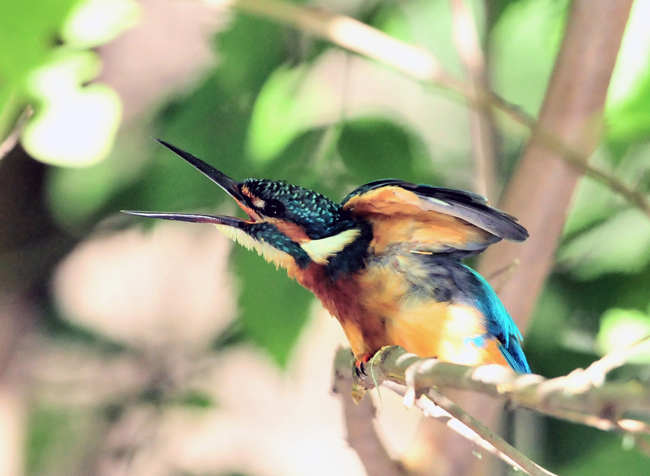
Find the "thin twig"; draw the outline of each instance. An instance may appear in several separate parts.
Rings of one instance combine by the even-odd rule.
[[[554,474],[537,465],[522,453],[493,432],[481,422],[470,415],[448,398],[433,389],[429,389],[426,394],[434,403],[446,411],[459,421],[473,430],[482,439],[487,442],[514,462],[518,466],[532,476],[546,476]]]
[[[486,276],[487,281],[490,282],[494,290],[498,294],[503,286],[510,280],[519,266],[520,262],[517,258],[515,260],[499,269],[495,270],[490,275]],[[501,275],[501,278],[498,283],[493,283],[494,280]]]
[[[468,92],[472,97],[476,107],[469,109],[469,120],[475,166],[475,191],[480,194],[491,199],[495,199],[495,157],[496,149],[494,143],[496,133],[492,105],[486,102],[479,103],[476,98],[484,95],[488,88],[488,84],[484,57],[473,16],[467,7],[465,0],[450,0],[455,44],[468,81]]]
[[[400,41],[378,30],[348,16],[331,14],[322,9],[308,7],[277,0],[199,0],[203,3],[221,8],[230,7],[283,24],[288,25],[323,39],[348,50],[376,60],[418,80],[433,82],[466,97],[467,93],[464,83],[450,75],[441,67],[436,58],[423,48],[413,46]]]
[[[625,364],[630,355],[636,351],[640,345],[650,341],[650,334],[649,334],[620,349],[613,350],[598,360],[592,363],[588,368],[580,373],[585,380],[585,384],[591,386],[601,386],[605,381],[607,374],[613,370]]]
[[[28,120],[33,115],[33,109],[31,106],[27,106],[20,115],[13,129],[0,145],[0,160],[6,156],[16,145],[23,130]]]
[[[540,467],[497,435],[484,425],[445,397],[436,392],[427,392],[427,395],[422,395],[411,403],[422,410],[425,416],[435,419],[443,423],[452,430],[514,468],[519,469],[536,476],[547,476],[553,474]],[[404,397],[407,393],[407,388],[394,382],[384,381],[381,385]]]
[[[534,131],[537,142],[559,153],[561,157],[582,173],[602,183],[640,209],[650,218],[650,201],[643,193],[630,187],[614,176],[588,163],[585,159],[588,155],[577,150],[567,142],[538,124],[535,118],[527,114],[519,107],[507,101],[492,91],[477,92],[476,97],[464,83],[446,72],[432,54],[424,49],[410,45],[393,38],[378,30],[347,16],[330,14],[321,9],[310,8],[277,0],[196,0],[205,4],[217,7],[232,7],[253,15],[260,16],[304,31],[348,50],[378,61],[414,79],[436,85],[464,97],[470,107],[479,109],[489,105],[499,110],[516,122]]]

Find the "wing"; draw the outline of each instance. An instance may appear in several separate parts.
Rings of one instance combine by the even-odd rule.
[[[468,271],[465,279],[457,279],[456,283],[465,295],[467,300],[484,315],[487,321],[487,334],[497,339],[499,351],[515,371],[522,373],[530,373],[531,371],[520,343],[522,336],[516,325],[495,292],[483,277],[467,266],[459,264]]]
[[[387,179],[369,183],[351,192],[342,202],[343,209],[349,212],[356,218],[363,218],[372,224],[375,239],[373,243],[376,252],[380,253],[388,246],[401,243],[413,251],[433,252],[440,253],[461,251],[465,255],[478,254],[490,245],[504,239],[517,242],[524,241],[528,236],[527,230],[517,222],[516,218],[490,206],[484,197],[470,192],[410,183],[394,179]]]

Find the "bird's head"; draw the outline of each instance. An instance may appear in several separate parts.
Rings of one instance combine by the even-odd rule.
[[[314,191],[279,181],[251,178],[238,182],[191,154],[163,141],[158,141],[204,174],[229,194],[247,214],[250,219],[242,219],[226,216],[148,212],[124,211],[128,214],[170,220],[214,224],[225,235],[250,249],[254,249],[268,261],[288,269],[306,268],[311,264],[328,265],[331,259],[363,234],[362,226],[342,209],[341,205]]]

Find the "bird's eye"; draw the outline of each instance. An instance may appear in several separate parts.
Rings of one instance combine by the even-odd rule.
[[[265,205],[263,209],[263,214],[269,217],[281,217],[284,215],[285,209],[284,205],[280,201],[274,200],[267,200]]]

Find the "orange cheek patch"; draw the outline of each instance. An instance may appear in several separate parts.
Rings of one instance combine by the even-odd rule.
[[[309,237],[301,227],[295,224],[285,221],[277,219],[272,218],[268,218],[264,220],[276,226],[280,232],[288,237],[293,241],[300,244],[310,241]]]

